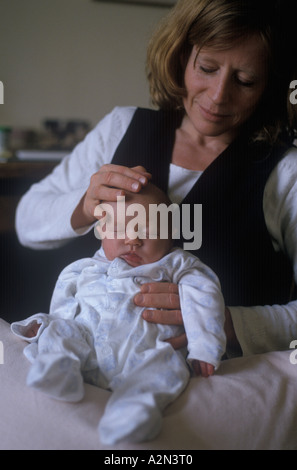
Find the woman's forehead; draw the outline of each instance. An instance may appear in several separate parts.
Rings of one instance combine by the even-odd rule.
[[[250,38],[246,38],[239,42],[233,44],[226,48],[221,47],[217,47],[214,45],[205,45],[201,47],[197,45],[193,46],[192,53],[196,61],[198,57],[207,60],[217,62],[220,64],[227,62],[233,65],[235,69],[253,73],[253,72],[264,69],[267,65],[268,55],[267,50],[263,42],[256,36]]]

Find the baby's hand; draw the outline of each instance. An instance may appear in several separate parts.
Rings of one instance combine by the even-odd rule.
[[[28,330],[26,330],[25,336],[28,338],[33,338],[38,335],[37,334],[40,327],[40,326],[41,325],[36,322],[32,323],[34,324],[30,324]]]
[[[195,373],[198,376],[203,375],[201,376],[206,378],[213,375],[214,373],[214,366],[210,364],[203,361],[195,360],[192,362],[192,366]]]

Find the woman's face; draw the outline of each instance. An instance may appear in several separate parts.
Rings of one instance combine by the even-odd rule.
[[[267,55],[263,44],[258,36],[254,35],[239,42],[233,47],[223,51],[210,48],[202,48],[198,55],[198,47],[194,45],[185,72],[185,85],[187,92],[187,96],[184,100],[184,106],[191,125],[196,132],[202,137],[216,137],[221,136],[231,140],[235,137],[240,126],[248,120],[255,110],[265,90],[268,76]]]

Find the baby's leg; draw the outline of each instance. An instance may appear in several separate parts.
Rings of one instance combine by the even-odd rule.
[[[84,394],[84,388],[83,379],[81,371],[90,360],[93,353],[91,343],[90,335],[82,326],[71,320],[56,319],[50,322],[47,328],[41,334],[38,341],[38,354],[30,369],[27,379],[27,384],[36,389],[40,390],[50,396],[64,401],[75,402],[82,399]]]
[[[159,434],[162,424],[162,410],[182,392],[188,382],[190,374],[183,358],[168,345],[164,344],[162,350],[152,350],[142,353],[145,359],[126,374],[125,371],[112,382],[112,394],[98,428],[102,443],[112,445],[125,439],[131,442],[139,442],[153,439]]]

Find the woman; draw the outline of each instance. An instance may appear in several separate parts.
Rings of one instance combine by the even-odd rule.
[[[102,120],[81,144],[45,180],[31,188],[21,201],[17,211],[16,226],[21,243],[34,248],[48,248],[59,246],[67,240],[88,232],[95,222],[94,210],[100,200],[114,200],[126,190],[139,191],[152,176],[155,183],[167,191],[173,202],[192,205],[203,204],[203,244],[196,254],[219,275],[226,304],[226,330],[229,354],[251,354],[279,349],[288,349],[291,341],[297,338],[297,303],[292,298],[292,280],[297,278],[297,206],[295,198],[297,176],[296,165],[297,152],[291,147],[295,125],[293,110],[288,105],[289,84],[294,77],[293,59],[295,55],[291,18],[295,17],[296,7],[291,1],[219,0],[180,0],[160,26],[149,45],[147,68],[153,102],[159,107],[158,111],[129,108],[117,108]],[[144,285],[135,300],[138,305],[153,308],[144,313],[145,320],[162,323],[182,323],[177,287],[171,284]],[[186,340],[184,336],[170,341],[177,348],[183,346]]]

